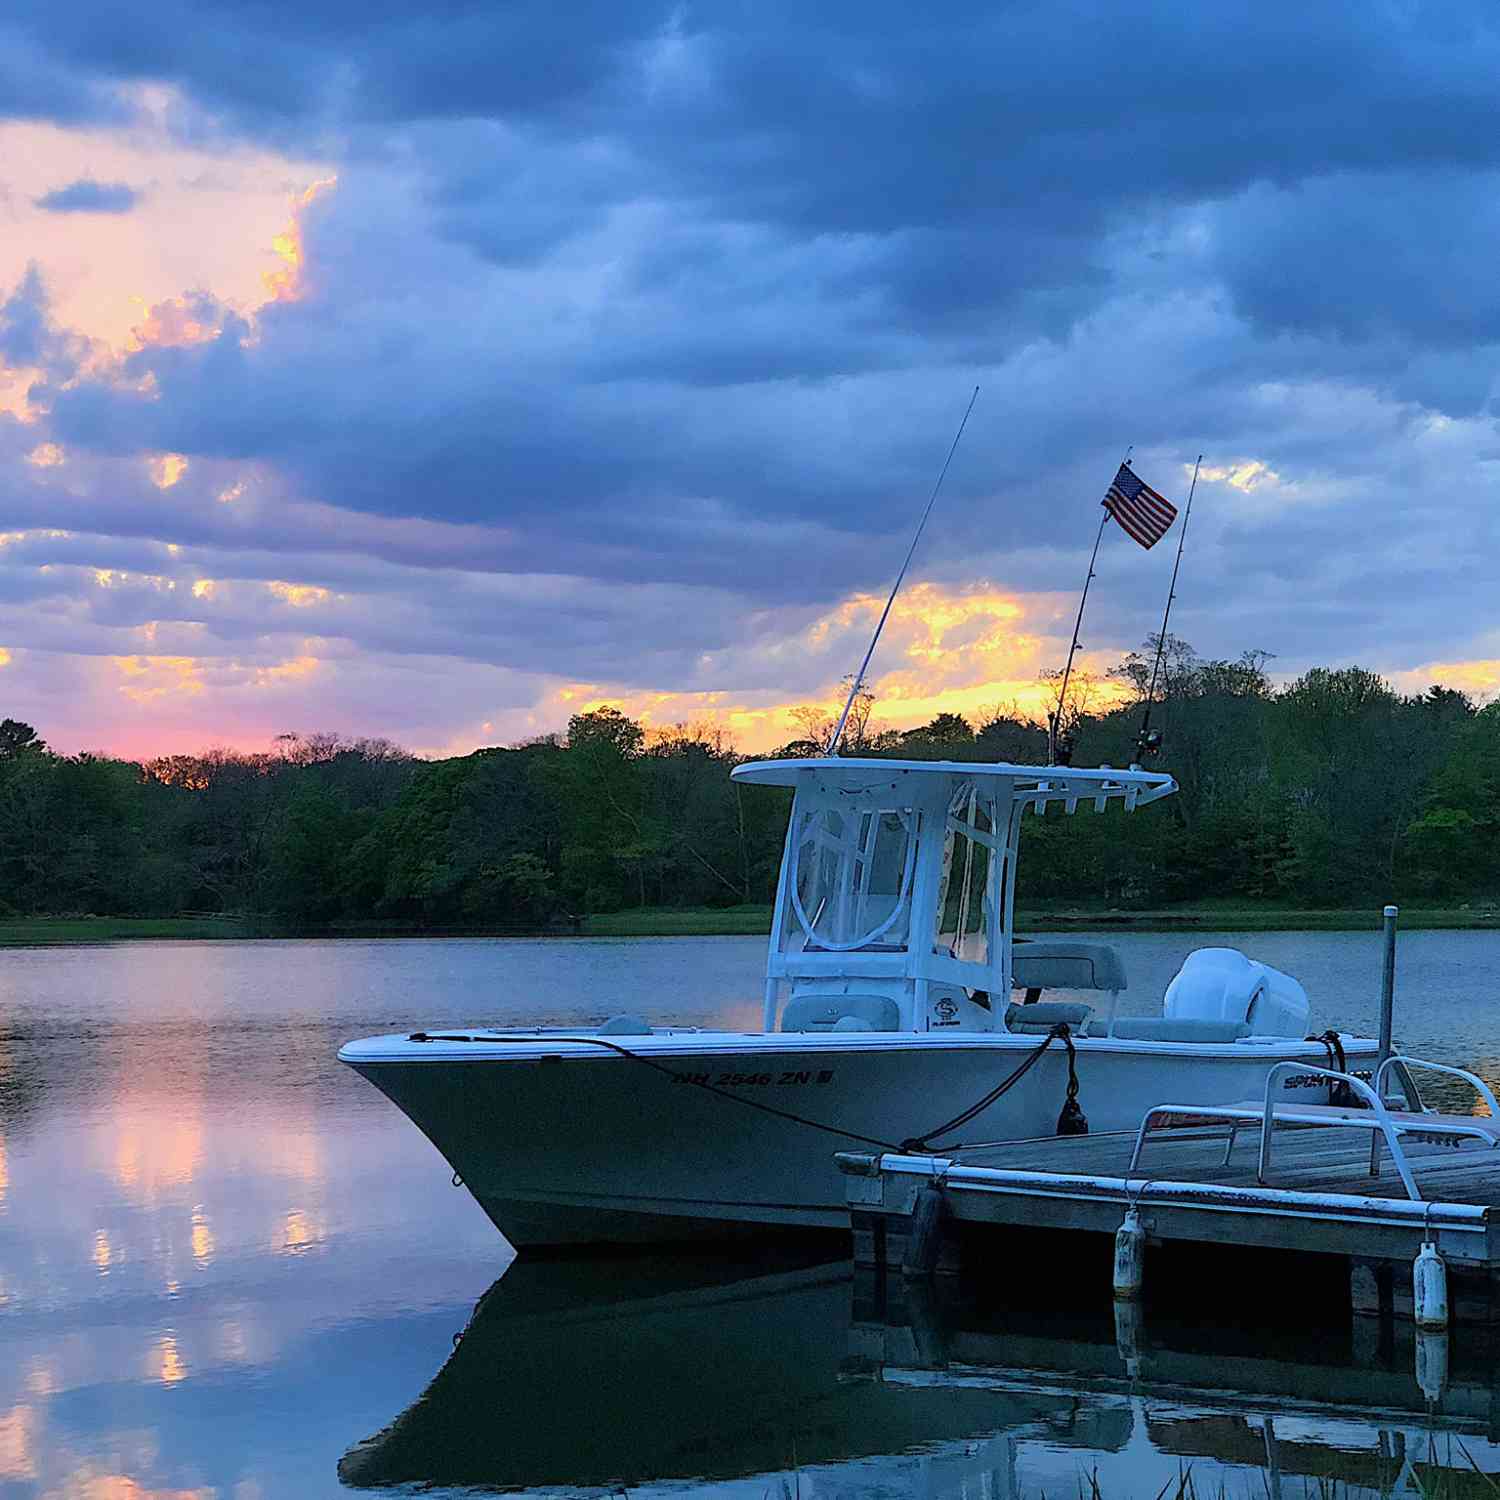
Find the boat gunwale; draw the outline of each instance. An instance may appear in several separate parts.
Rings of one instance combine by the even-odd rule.
[[[411,1040],[410,1035],[394,1034],[347,1042],[338,1051],[339,1060],[352,1066],[422,1063],[538,1062],[544,1057],[562,1060],[628,1060],[623,1053],[659,1059],[800,1053],[840,1055],[903,1052],[1033,1051],[1042,1039],[1034,1035],[996,1031],[953,1033],[882,1032],[878,1033],[789,1032],[785,1033],[683,1031],[651,1034],[602,1036],[590,1041],[582,1030],[556,1035],[490,1036],[481,1031],[468,1033],[473,1041]],[[1320,1041],[1278,1036],[1251,1037],[1231,1042],[1191,1042],[1079,1036],[1072,1039],[1079,1054],[1197,1058],[1264,1062],[1272,1052],[1289,1059],[1327,1060],[1327,1046]],[[1341,1039],[1347,1056],[1378,1053],[1378,1039],[1346,1035]]]

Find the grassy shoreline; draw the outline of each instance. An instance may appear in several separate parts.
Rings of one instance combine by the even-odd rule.
[[[1211,932],[1324,931],[1373,931],[1381,926],[1380,908],[1314,909],[1213,901],[1145,911],[1051,905],[1017,911],[1015,931],[1108,931],[1169,932],[1196,929]],[[770,906],[742,906],[721,911],[653,909],[631,910],[585,919],[584,935],[630,937],[681,935],[766,935],[770,929]],[[1485,903],[1466,907],[1402,907],[1400,920],[1403,930],[1500,929],[1500,909]]]
[[[115,917],[81,916],[0,920],[0,946],[42,946],[62,944],[85,944],[140,940],[156,941],[190,939],[237,939],[253,935],[250,924],[240,918],[226,917],[119,918]]]
[[[520,933],[477,926],[471,929],[423,928],[411,924],[367,923],[314,931],[239,917],[124,918],[84,916],[79,917],[0,920],[0,947],[104,943],[134,941],[233,940],[298,937],[347,938],[566,936],[563,931]],[[1210,901],[1181,907],[1142,911],[1065,906],[1039,906],[1017,913],[1016,931],[1252,932],[1373,930],[1380,925],[1379,909],[1311,909]],[[587,937],[764,936],[770,929],[769,905],[745,905],[721,909],[638,909],[583,918],[576,934]],[[1500,930],[1500,909],[1479,903],[1466,907],[1403,907],[1400,920],[1403,930]]]

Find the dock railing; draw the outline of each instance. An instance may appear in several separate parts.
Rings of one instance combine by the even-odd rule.
[[[1227,1164],[1241,1126],[1258,1124],[1261,1131],[1257,1180],[1266,1185],[1271,1164],[1273,1136],[1278,1125],[1364,1129],[1374,1133],[1371,1176],[1379,1176],[1378,1145],[1383,1140],[1409,1199],[1423,1200],[1401,1140],[1402,1135],[1423,1135],[1447,1140],[1476,1139],[1493,1148],[1500,1148],[1500,1106],[1488,1085],[1476,1075],[1460,1068],[1394,1053],[1379,1064],[1372,1084],[1354,1074],[1289,1060],[1276,1063],[1267,1072],[1263,1100],[1258,1106],[1249,1101],[1231,1104],[1159,1104],[1146,1111],[1138,1130],[1129,1170],[1136,1171],[1150,1130],[1175,1116],[1195,1121],[1221,1121],[1229,1130],[1224,1160]],[[1424,1107],[1417,1095],[1415,1110],[1391,1111],[1385,1102],[1384,1085],[1388,1071],[1431,1071],[1462,1079],[1476,1089],[1490,1113],[1489,1121],[1437,1112]],[[1278,1089],[1283,1076],[1322,1077],[1361,1101],[1363,1106],[1287,1104],[1280,1099]]]

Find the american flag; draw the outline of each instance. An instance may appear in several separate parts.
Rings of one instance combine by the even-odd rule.
[[[1137,477],[1127,465],[1122,464],[1101,503],[1131,538],[1146,549],[1155,545],[1171,526],[1177,515],[1177,508]]]

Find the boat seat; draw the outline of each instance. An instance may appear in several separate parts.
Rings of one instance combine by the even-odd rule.
[[[1024,1005],[1010,1004],[1005,1013],[1004,1021],[1007,1032],[1022,1034],[1046,1034],[1057,1024],[1067,1024],[1074,1033],[1078,1033],[1085,1025],[1093,1013],[1093,1007],[1080,1002],[1036,1002]]]
[[[629,1014],[621,1014],[610,1018],[597,1028],[597,1035],[652,1035],[652,1028],[643,1018]]]
[[[865,1023],[859,1028],[874,1031],[896,1031],[900,1025],[900,1012],[895,1000],[889,997],[869,994],[840,994],[818,992],[791,997],[783,1012],[780,1029],[784,1032],[820,1032],[857,1029],[840,1025],[841,1021],[850,1020]]]
[[[1113,1039],[1189,1043],[1215,1043],[1234,1042],[1252,1034],[1248,1023],[1213,1019],[1156,1017],[1120,1017],[1113,1022],[1112,1034]]]
[[[1043,940],[1017,944],[1012,951],[1012,984],[1016,989],[1033,990],[1051,989],[1119,991],[1128,988],[1124,967],[1116,949],[1102,943]]]

